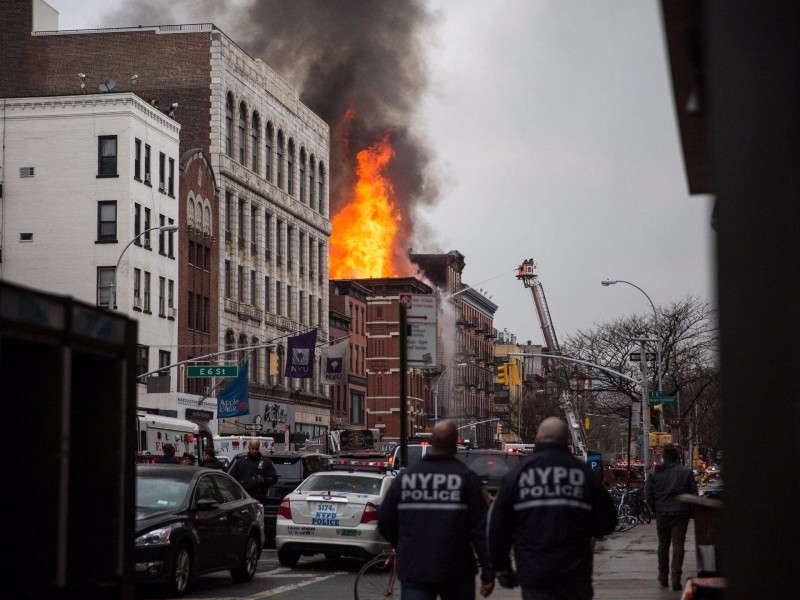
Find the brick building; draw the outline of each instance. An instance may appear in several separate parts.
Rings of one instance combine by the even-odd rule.
[[[202,194],[219,226],[211,238],[211,258],[218,257],[208,270],[217,272],[220,293],[215,307],[209,298],[211,320],[216,320],[216,339],[209,343],[226,350],[274,341],[278,362],[277,373],[269,373],[270,357],[266,350],[236,353],[235,361],[250,359],[251,415],[220,422],[220,433],[239,433],[261,413],[281,433],[285,424],[313,436],[329,429],[329,403],[317,378],[292,380],[283,377],[286,337],[316,327],[320,343],[328,340],[328,240],[331,230],[328,208],[329,132],[327,124],[299,101],[298,93],[262,61],[251,57],[212,24],[120,28],[71,32],[57,32],[57,13],[40,0],[0,2],[0,97],[76,95],[113,79],[115,92],[131,91],[165,111],[174,108],[173,118],[181,124],[180,155],[195,149],[206,152],[211,171],[215,174],[219,197]],[[188,290],[177,301],[180,328],[188,328]],[[210,388],[212,397],[225,382],[208,380],[190,385]],[[188,233],[187,203],[180,202],[179,224]],[[188,259],[180,264],[182,282],[195,267],[188,264]],[[188,389],[190,383],[183,379],[179,388]]]

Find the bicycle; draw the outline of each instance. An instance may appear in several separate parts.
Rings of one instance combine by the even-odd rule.
[[[395,552],[393,548],[376,556],[364,564],[359,571],[354,584],[354,592],[355,600],[372,600],[400,598],[400,587],[397,578],[397,557]]]

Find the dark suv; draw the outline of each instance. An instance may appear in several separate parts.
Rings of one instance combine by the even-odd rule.
[[[492,449],[472,449],[468,447],[459,446],[456,453],[456,457],[470,467],[480,478],[493,498],[496,495],[503,477],[506,473],[525,459],[529,455],[518,452],[509,452]],[[412,465],[419,460],[426,454],[429,448],[429,444],[408,444],[407,449],[408,466]],[[392,463],[399,466],[400,446],[395,449]]]
[[[281,502],[285,496],[293,491],[306,478],[313,473],[328,470],[332,459],[330,455],[315,452],[303,451],[278,451],[265,454],[274,464],[278,478],[277,483],[267,489],[267,501],[264,506],[265,528],[265,546],[273,547],[274,543],[277,513]],[[248,454],[245,452],[235,456],[234,461]]]

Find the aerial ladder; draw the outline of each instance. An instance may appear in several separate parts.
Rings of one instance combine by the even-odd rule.
[[[530,289],[532,297],[541,327],[545,343],[551,355],[559,356],[561,352],[541,282],[538,277],[536,269],[537,265],[532,259],[526,259],[519,266],[517,276],[523,283],[525,287]],[[561,387],[561,407],[565,413],[572,439],[575,455],[580,456],[583,460],[587,460],[587,444],[582,422],[578,417],[574,399],[566,379],[559,376]]]

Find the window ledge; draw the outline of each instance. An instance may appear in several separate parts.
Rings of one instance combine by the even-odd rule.
[[[142,183],[145,183],[143,184],[149,187],[152,187],[152,183],[146,180]]]
[[[138,312],[142,312],[142,309],[134,306],[133,309],[133,311]]]
[[[115,239],[112,239],[114,240],[97,240],[96,239],[95,244],[117,244],[119,240]]]
[[[168,195],[170,198],[175,199],[175,197],[174,193],[168,193]]]
[[[142,311],[144,314],[151,315],[153,314],[151,310],[144,310]]]
[[[98,178],[119,178],[119,174],[99,174],[95,177]]]
[[[175,321],[175,317],[171,316],[165,317],[168,319],[166,320]]]
[[[142,179],[140,177],[136,176],[134,176],[133,179],[138,182],[142,183]]]

